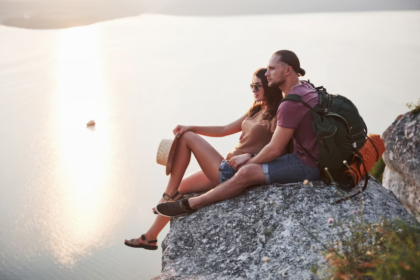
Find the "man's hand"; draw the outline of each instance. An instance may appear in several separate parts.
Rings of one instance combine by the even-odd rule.
[[[244,155],[233,156],[229,161],[229,165],[235,169],[236,170],[238,170],[244,165],[251,159],[251,155],[249,154],[242,154]]]

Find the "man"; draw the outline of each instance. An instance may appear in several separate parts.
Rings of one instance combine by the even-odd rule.
[[[209,204],[235,197],[248,187],[260,184],[299,182],[305,180],[317,180],[320,176],[317,166],[318,154],[317,138],[312,128],[313,117],[311,110],[300,103],[291,101],[283,101],[279,107],[277,114],[277,127],[270,142],[256,156],[249,155],[249,160],[241,166],[235,176],[208,192],[200,196],[173,202],[159,204],[156,208],[160,215],[171,217],[194,212],[198,209]],[[299,76],[305,75],[305,71],[300,66],[299,60],[295,53],[287,50],[281,50],[273,54],[269,61],[266,74],[270,87],[278,86],[282,91],[285,98],[288,94],[300,95],[302,99],[312,107],[318,104],[318,95],[315,89],[308,83],[299,80]],[[294,142],[294,148],[293,153],[281,156],[289,141],[293,136]]]

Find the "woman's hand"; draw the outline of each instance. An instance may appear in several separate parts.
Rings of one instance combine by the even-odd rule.
[[[244,155],[233,156],[229,161],[229,165],[235,169],[236,170],[238,170],[251,159],[251,155],[249,154],[242,154]]]
[[[175,129],[174,128],[173,132],[175,136],[178,132],[179,136],[180,136],[184,133],[191,130],[192,127],[190,126],[177,125]]]

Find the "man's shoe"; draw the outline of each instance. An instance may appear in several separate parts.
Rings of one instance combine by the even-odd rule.
[[[187,199],[183,199],[173,202],[168,202],[159,204],[156,206],[156,210],[160,215],[168,217],[173,217],[185,214],[190,214],[195,212],[196,210],[189,208],[188,210],[185,204],[188,199],[186,198]]]

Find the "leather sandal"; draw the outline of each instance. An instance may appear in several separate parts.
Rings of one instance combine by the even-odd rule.
[[[162,202],[164,203],[169,202],[173,202],[178,200],[184,197],[182,196],[184,195],[180,194],[177,190],[174,195],[170,196],[165,193],[163,193],[163,198],[164,198],[166,202]],[[152,208],[153,213],[157,215],[158,214],[159,214],[156,210],[155,208]]]
[[[127,246],[135,248],[143,248],[147,250],[157,250],[159,246],[155,245],[150,245],[150,243],[157,243],[157,240],[147,240],[145,235],[143,234],[141,237],[142,243],[140,243],[139,244],[138,239],[132,239],[128,241],[126,241],[123,243]]]

